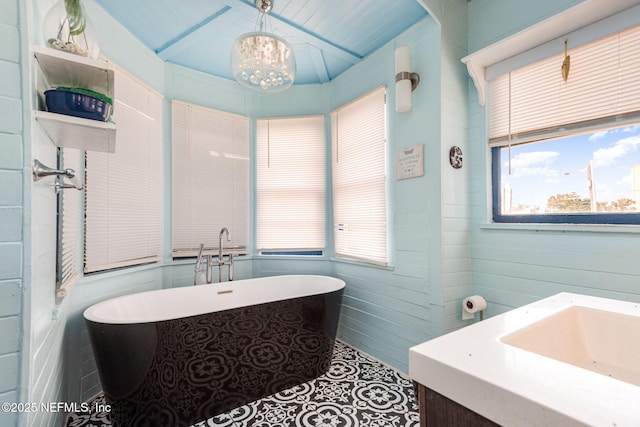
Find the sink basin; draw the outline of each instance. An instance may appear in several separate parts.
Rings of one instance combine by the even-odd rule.
[[[409,352],[409,373],[412,379],[447,398],[500,425],[524,427],[556,426],[571,427],[601,426],[638,427],[638,405],[640,394],[640,303],[569,293],[559,293],[473,324],[412,347]]]
[[[581,306],[572,306],[559,312],[499,338],[502,343],[512,346],[636,385],[640,385],[640,342],[637,338],[640,330],[640,317],[633,316]]]

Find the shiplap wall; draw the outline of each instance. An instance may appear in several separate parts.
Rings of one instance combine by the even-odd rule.
[[[461,320],[462,300],[471,294],[471,261],[470,220],[471,216],[470,193],[470,177],[468,141],[467,104],[467,70],[460,60],[467,53],[467,2],[450,0],[445,2],[441,16],[442,29],[441,76],[441,151],[439,159],[441,163],[442,215],[441,221],[442,233],[442,302],[444,311],[442,315],[442,327],[436,331],[436,336],[469,324]],[[461,147],[463,155],[463,167],[455,170],[449,163],[449,151],[452,146]]]
[[[35,183],[32,187],[31,206],[32,241],[29,261],[31,273],[30,278],[25,280],[29,302],[24,314],[30,318],[26,324],[31,326],[24,336],[28,343],[25,347],[25,356],[24,363],[28,366],[27,377],[22,379],[23,384],[28,384],[28,402],[56,402],[62,400],[63,393],[62,389],[65,373],[63,340],[67,315],[62,311],[59,318],[54,319],[53,314],[55,303],[56,237],[56,195],[52,185],[54,179],[48,178]],[[25,147],[25,152],[30,148],[33,156],[48,166],[56,167],[56,150],[44,132],[34,120],[30,125],[31,141],[30,147]],[[64,413],[49,413],[37,411],[23,414],[29,425],[55,426],[60,424],[65,417]]]
[[[21,90],[21,48],[19,28],[18,0],[0,0],[0,39],[4,40],[0,48],[0,136],[0,197],[0,266],[0,402],[18,402],[20,398],[19,391],[19,378],[22,353],[21,333],[22,329],[23,249],[23,138]],[[0,413],[0,425],[10,426],[17,424],[18,414],[4,412]]]
[[[344,296],[338,335],[346,342],[402,371],[408,371],[408,347],[431,338],[440,321],[442,303],[437,296],[441,285],[440,214],[440,78],[440,28],[431,18],[427,18],[404,33],[393,43],[384,47],[364,63],[352,68],[334,81],[335,108],[382,83],[387,85],[388,106],[389,204],[391,208],[390,227],[391,269],[338,261],[333,262],[333,273],[347,282]],[[421,74],[421,83],[413,94],[411,112],[395,113],[394,50],[399,45],[410,46],[412,71]],[[397,150],[417,144],[424,144],[425,176],[397,181],[395,177],[395,162]]]
[[[469,53],[477,51],[527,28],[534,24],[544,20],[585,1],[586,0],[537,0],[533,2],[525,0],[474,0],[469,2],[468,36]]]
[[[640,234],[620,227],[591,227],[551,226],[528,227],[488,226],[491,188],[490,177],[490,159],[486,141],[486,108],[478,107],[476,88],[469,82],[470,163],[471,172],[472,216],[471,238],[472,246],[472,270],[473,292],[484,296],[489,303],[488,314],[494,315],[563,291],[634,301],[640,301]],[[469,15],[475,18],[469,22],[469,45],[474,51],[483,48],[505,36],[515,33],[534,24],[540,20],[580,3],[575,0],[529,2],[525,5],[504,0],[475,0],[469,4]]]

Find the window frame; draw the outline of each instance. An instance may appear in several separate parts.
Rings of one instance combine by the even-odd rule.
[[[248,116],[173,98],[171,102],[171,216],[171,238],[170,247],[172,259],[177,259],[197,256],[199,244],[204,243],[206,250],[217,249],[219,232],[222,227],[229,227],[231,243],[225,241],[224,254],[231,253],[235,255],[247,255],[251,237],[251,182],[252,169],[251,162],[250,120]],[[207,149],[213,159],[224,158],[221,170],[226,171],[229,182],[220,183],[216,176],[204,176],[203,171],[214,174],[213,170],[217,167],[215,159],[207,163],[206,156]],[[231,203],[226,203],[228,210],[220,215],[212,215],[214,200],[219,204],[222,198],[231,199]],[[186,212],[177,212],[177,207],[182,207],[176,195],[177,190],[189,195],[189,207]],[[189,171],[175,172],[181,163],[187,163]],[[176,221],[188,219],[180,230],[175,226]],[[214,129],[215,123],[225,125],[224,131]],[[220,188],[225,189],[229,194],[220,195],[215,192]],[[179,114],[184,114],[185,123],[180,122]],[[182,157],[176,157],[182,150],[188,150],[188,154],[182,153]],[[195,151],[206,154],[197,157]],[[226,148],[229,153],[220,152]],[[235,197],[242,193],[244,197]]]
[[[552,214],[501,214],[502,201],[501,180],[501,154],[500,152],[503,147],[491,147],[491,174],[492,196],[492,218],[494,223],[528,223],[537,224],[541,223],[558,224],[608,225],[640,225],[640,212],[636,213],[574,213]]]
[[[117,152],[111,153],[85,150],[83,224],[83,276],[106,273],[115,270],[162,262],[164,231],[164,219],[163,214],[165,173],[163,169],[164,155],[162,135],[163,123],[162,107],[164,96],[121,67],[115,64],[115,72],[114,121],[121,121],[116,137]],[[127,245],[136,233],[126,232],[125,227],[139,226],[140,222],[146,225],[136,236],[145,242],[124,257],[118,250],[118,245]],[[132,150],[136,144],[147,144],[135,154],[146,156],[143,165],[131,163],[135,157],[122,157],[123,149]],[[128,131],[124,123],[128,120],[132,121],[145,119],[144,137]],[[147,202],[144,211],[135,211],[137,216],[130,215],[131,206],[126,206],[134,197]],[[100,233],[111,224],[118,224],[117,233],[110,229],[106,238]],[[140,169],[146,171],[147,187],[139,179]],[[105,203],[110,209],[104,208]]]
[[[358,97],[336,108],[330,112],[331,140],[331,146],[332,214],[333,256],[337,259],[352,262],[359,262],[388,268],[392,262],[390,233],[391,229],[390,222],[390,169],[389,164],[390,158],[389,151],[387,85],[381,85],[370,90]],[[338,176],[341,172],[337,170],[336,164],[341,156],[339,146],[345,142],[340,140],[341,129],[340,114],[344,114],[345,110],[351,110],[354,105],[363,102],[372,103],[371,99],[375,99],[380,94],[382,98],[382,105],[375,105],[375,108],[381,108],[382,120],[382,141],[383,173],[384,209],[380,209],[384,214],[384,221],[379,222],[384,224],[384,259],[379,256],[363,255],[360,249],[361,243],[356,241],[356,250],[348,253],[338,250],[338,233],[342,231],[348,231],[351,224],[355,225],[354,230],[357,234],[363,223],[363,217],[350,224],[348,217],[346,222],[340,222],[345,218],[338,218],[336,213],[340,210],[336,208],[338,201],[339,187],[345,184],[339,182]],[[349,174],[352,182],[356,175],[353,171]],[[351,142],[357,145],[361,145],[361,141],[357,142],[351,138]],[[363,108],[373,108],[365,103]],[[354,151],[352,147],[345,152]],[[349,115],[353,115],[352,111]]]
[[[529,223],[533,224],[604,225],[640,225],[640,212],[592,212],[524,214],[502,214],[502,162],[501,150],[507,147],[527,143],[534,144],[543,142],[551,138],[557,139],[568,138],[586,132],[595,132],[609,128],[613,125],[620,126],[637,122],[640,111],[633,111],[622,118],[618,116],[602,117],[585,121],[583,126],[572,127],[563,125],[555,133],[543,134],[537,139],[517,141],[519,135],[513,134],[516,140],[513,145],[511,138],[499,143],[490,141],[489,119],[491,115],[491,96],[485,110],[487,121],[487,146],[490,152],[491,218],[494,223],[505,224],[512,223],[517,224]],[[486,78],[488,85],[494,79],[550,58],[557,54],[550,46],[557,44],[560,40],[556,39],[531,50],[523,52],[487,67]],[[602,23],[591,24],[563,37],[562,40],[569,39],[581,40],[577,48],[599,40],[606,39],[633,28],[638,28],[638,24],[629,21],[626,11],[606,20],[608,24],[606,33]]]
[[[255,123],[256,130],[255,149],[255,203],[256,207],[255,218],[255,247],[258,255],[272,256],[276,255],[283,256],[323,256],[327,246],[326,225],[328,216],[326,210],[327,184],[326,161],[326,116],[321,114],[312,114],[310,115],[275,117],[257,117]],[[259,244],[261,240],[268,240],[263,237],[272,233],[274,228],[279,228],[276,220],[275,227],[271,227],[272,223],[266,218],[261,219],[259,209],[264,200],[261,201],[261,190],[274,190],[273,185],[266,187],[260,185],[261,173],[266,172],[261,161],[267,159],[267,163],[279,151],[274,149],[275,153],[271,155],[271,132],[275,131],[270,125],[283,132],[273,136],[286,148],[293,142],[288,139],[292,124],[296,123],[296,129],[316,121],[321,125],[312,130],[320,130],[321,134],[314,134],[312,140],[316,142],[321,141],[319,145],[315,147],[322,163],[314,175],[317,179],[321,177],[322,183],[317,187],[322,189],[321,199],[322,203],[321,209],[322,219],[320,229],[315,231],[320,233],[322,241],[319,248],[312,245],[305,245],[305,247],[260,247],[264,246],[278,246],[274,245],[263,245]],[[266,140],[262,140],[261,126],[266,126]],[[273,177],[268,176],[265,181],[270,184],[274,183]],[[267,226],[261,235],[261,224]],[[285,156],[279,157],[275,160],[290,159]],[[296,131],[295,138],[299,137],[300,133]],[[282,187],[277,187],[279,196]],[[267,146],[260,146],[261,142],[265,142]],[[275,199],[270,197],[265,200],[271,201]],[[296,141],[295,145],[299,145],[300,141]],[[283,173],[281,163],[280,174]],[[296,178],[289,175],[290,179]]]

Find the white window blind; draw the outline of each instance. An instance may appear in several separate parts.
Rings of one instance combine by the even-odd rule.
[[[247,117],[173,100],[172,105],[172,242],[174,256],[180,256],[181,251],[197,249],[202,242],[209,247],[217,247],[219,231],[226,226],[230,232],[231,242],[224,241],[225,248],[239,248],[246,252],[249,233],[249,121]]]
[[[59,209],[62,213],[59,219],[58,230],[57,288],[56,296],[63,298],[66,294],[67,290],[71,288],[80,277],[81,266],[79,250],[82,239],[81,227],[82,199],[83,192],[72,189],[67,189],[59,192],[58,197]],[[76,173],[76,177],[80,177],[84,166],[84,157],[80,150],[68,148],[60,149],[60,156],[62,163],[58,169],[73,169]],[[68,184],[68,179],[61,182]]]
[[[291,118],[257,119],[256,166],[256,185],[257,247],[258,251],[321,250],[325,247],[325,137],[323,115]]]
[[[386,169],[386,130],[385,105],[386,89],[381,87],[331,113],[332,127],[332,150],[333,200],[335,255],[360,260],[386,265],[388,261],[387,238]]]
[[[116,68],[115,77],[115,97],[113,118],[117,125],[115,153],[86,151],[85,224],[85,272],[93,272],[161,260],[163,235],[162,168],[162,96],[120,69]]]
[[[493,146],[523,143],[564,136],[581,131],[589,131],[611,126],[618,126],[637,121],[640,117],[640,85],[637,80],[640,75],[640,25],[588,44],[572,49],[569,41],[570,71],[567,82],[562,79],[561,69],[564,54],[554,56],[495,78],[490,83],[489,120],[489,144]]]

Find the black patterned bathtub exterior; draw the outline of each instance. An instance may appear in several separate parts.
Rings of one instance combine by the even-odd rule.
[[[111,422],[115,426],[186,426],[313,379],[323,374],[329,369],[336,333],[343,290],[334,292],[232,309],[185,318],[149,323],[125,324],[105,324],[87,320],[89,335],[107,403],[111,405]]]

